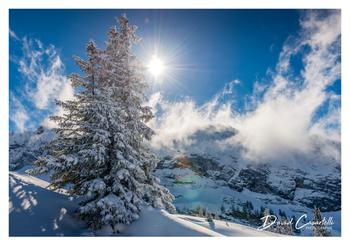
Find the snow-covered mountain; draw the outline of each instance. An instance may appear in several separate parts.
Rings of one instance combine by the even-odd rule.
[[[175,142],[172,148],[155,149],[160,159],[155,175],[160,178],[162,184],[168,188],[175,197],[174,204],[181,213],[190,215],[203,216],[210,216],[256,227],[261,224],[264,209],[268,208],[273,214],[290,218],[307,214],[308,218],[312,220],[312,212],[314,207],[319,207],[325,216],[333,217],[332,235],[340,235],[341,231],[341,187],[340,162],[330,157],[322,155],[318,150],[322,140],[315,138],[314,147],[312,151],[306,154],[295,153],[295,158],[297,165],[286,162],[257,162],[244,158],[244,148],[239,145],[226,145],[227,141],[233,142],[239,131],[231,127],[217,126],[210,126],[193,133],[185,142]],[[31,164],[37,155],[41,153],[41,147],[53,138],[54,134],[48,129],[40,128],[32,133],[14,134],[10,135],[10,169],[20,169],[25,170],[22,165]],[[303,235],[311,235],[313,230],[306,229],[295,232]]]
[[[178,148],[165,149],[158,152],[162,159],[158,165],[158,169],[171,168],[187,168],[202,176],[227,183],[230,188],[239,191],[246,189],[257,193],[277,195],[284,199],[292,201],[296,199],[305,205],[311,207],[315,206],[320,207],[323,211],[340,210],[340,161],[328,156],[322,154],[319,150],[321,140],[315,137],[312,150],[307,153],[294,153],[294,163],[288,163],[289,160],[273,161],[269,162],[265,161],[260,162],[255,160],[251,160],[244,157],[244,148],[238,144],[228,144],[224,142],[235,137],[238,131],[233,128],[208,126],[210,127],[197,131],[187,138],[192,141],[187,141],[187,144],[181,143]],[[308,197],[300,197],[301,190],[306,193],[313,194],[312,198]],[[334,143],[326,143],[329,145],[337,145]],[[340,149],[340,145],[335,147]]]
[[[49,142],[54,138],[54,133],[50,130],[41,126],[34,132],[28,131],[21,133],[10,133],[9,138],[9,166],[10,170],[15,170],[23,167],[27,165],[31,165],[42,152],[41,147],[45,146]]]
[[[176,197],[174,204],[178,209],[185,213],[196,214],[200,210],[206,209],[223,218],[255,225],[261,224],[260,219],[263,215],[264,208],[268,208],[272,213],[292,218],[307,214],[311,219],[314,206],[320,208],[323,213],[334,218],[335,224],[332,229],[332,235],[340,235],[341,187],[341,178],[340,161],[323,154],[319,149],[325,146],[331,146],[340,150],[340,146],[332,142],[323,143],[325,140],[314,137],[311,151],[306,153],[293,153],[293,163],[289,163],[289,159],[272,162],[251,160],[244,156],[245,150],[241,145],[235,143],[234,139],[239,132],[234,128],[219,126],[210,126],[192,134],[184,141],[174,144],[171,148],[158,150],[158,155],[162,157],[157,169],[156,174],[162,182]],[[307,230],[301,230],[301,235],[310,235],[313,231]]]

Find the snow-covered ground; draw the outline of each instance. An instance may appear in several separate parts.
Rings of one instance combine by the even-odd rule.
[[[148,208],[143,210],[140,219],[129,226],[122,228],[121,235],[138,236],[282,236],[277,234],[266,231],[259,231],[254,228],[242,225],[224,221],[216,220],[209,222],[204,218],[185,215],[177,214],[170,214],[163,210],[159,210]]]
[[[39,236],[62,235],[71,236],[80,234],[84,225],[74,218],[74,212],[77,207],[77,204],[64,194],[52,191],[46,188],[48,184],[47,182],[31,176],[16,174],[18,173],[11,172],[9,178],[9,232],[10,236]]]
[[[14,172],[10,172],[9,181],[9,219],[10,223],[9,232],[10,236],[83,236],[106,235],[107,230],[101,230],[98,232],[93,232],[86,227],[85,223],[77,218],[74,212],[78,206],[76,200],[65,194],[65,191],[56,192],[48,189],[49,182],[27,175]],[[209,222],[204,218],[178,214],[170,214],[165,211],[151,208],[144,208],[139,219],[130,225],[124,225],[119,228],[119,233],[115,236],[278,236],[280,235],[265,231],[259,231],[253,228],[242,225],[224,221],[216,220]]]

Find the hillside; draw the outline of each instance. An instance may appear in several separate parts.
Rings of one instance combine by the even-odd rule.
[[[64,190],[60,193],[47,189],[47,182],[37,178],[12,172],[10,172],[10,191],[9,209],[10,223],[10,236],[77,236],[110,235],[111,232],[106,228],[96,232],[89,230],[83,222],[78,220],[74,213],[77,206],[77,201],[64,194]],[[118,233],[113,236],[279,236],[270,232],[260,231],[246,226],[224,221],[216,220],[209,222],[205,219],[192,216],[177,214],[170,214],[165,211],[151,208],[143,208],[140,219],[130,225],[121,226]]]

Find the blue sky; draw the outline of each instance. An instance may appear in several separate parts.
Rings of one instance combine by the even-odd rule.
[[[306,81],[302,74],[307,67],[307,56],[313,54],[308,45],[301,45],[301,39],[308,39],[300,22],[307,22],[310,14],[306,11],[298,10],[10,10],[10,132],[38,127],[49,114],[55,112],[50,101],[54,99],[54,94],[66,89],[64,76],[79,71],[72,58],[73,54],[85,58],[85,45],[91,39],[95,41],[99,47],[103,48],[107,30],[116,23],[114,18],[125,12],[131,23],[138,26],[138,34],[142,39],[139,45],[134,48],[136,53],[146,64],[157,49],[159,54],[168,66],[161,83],[154,83],[152,77],[148,77],[150,85],[149,95],[160,94],[164,103],[186,101],[190,100],[198,107],[202,107],[213,101],[216,95],[220,95],[223,104],[230,100],[234,101],[234,110],[242,115],[247,109],[256,110],[259,106],[258,101],[266,97],[266,91],[271,91],[276,84],[279,75],[284,76],[293,86],[300,82],[299,90]],[[330,111],[330,99],[333,107],[340,107],[340,100],[334,102],[331,95],[341,95],[340,76],[330,79],[322,90],[328,96],[313,108],[311,117],[316,118],[316,122]],[[46,78],[52,76],[60,82],[46,88],[55,92],[47,91],[46,103],[34,102],[39,79],[43,82],[40,74],[43,70]],[[283,71],[278,67],[283,63],[284,48],[298,48],[297,52],[288,58],[288,71]],[[324,11],[314,11],[318,16],[315,21],[322,21],[335,13]],[[33,51],[45,51],[32,65]],[[59,56],[58,68],[54,66],[53,60]],[[36,71],[36,75],[31,77],[29,67]],[[228,90],[223,94],[225,86]],[[56,91],[54,86],[60,87]]]

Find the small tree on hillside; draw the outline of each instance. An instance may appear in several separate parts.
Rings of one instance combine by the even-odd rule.
[[[326,228],[323,222],[323,218],[321,212],[319,208],[314,208],[314,218],[312,222],[313,222],[313,235],[316,236],[322,237],[326,236],[330,236],[331,234]]]
[[[275,231],[276,232],[281,234],[290,235],[294,235],[293,225],[287,217],[280,217],[280,223],[276,226]]]

